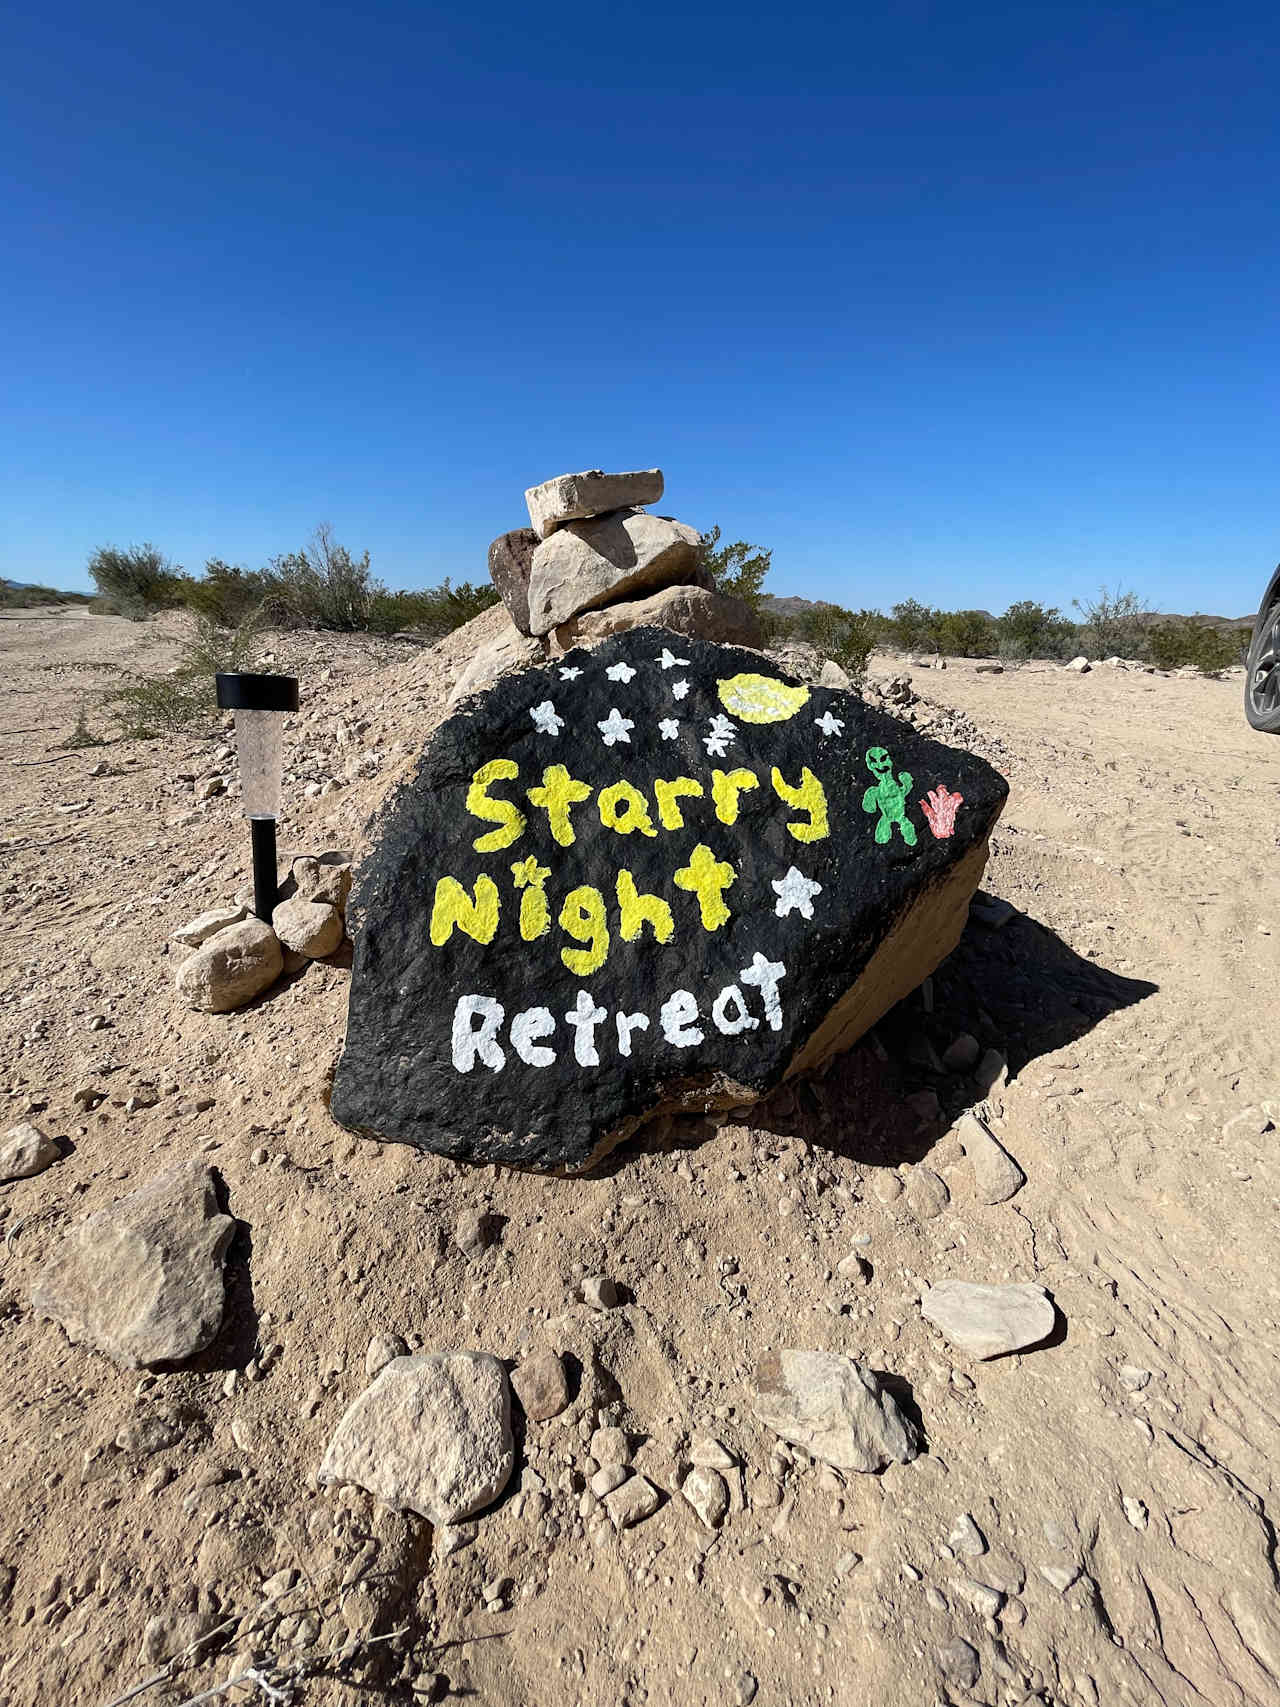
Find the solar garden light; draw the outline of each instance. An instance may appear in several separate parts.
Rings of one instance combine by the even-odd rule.
[[[255,915],[270,924],[277,898],[276,822],[281,804],[283,761],[282,744],[283,714],[299,710],[298,679],[284,675],[245,673],[216,673],[218,707],[235,711],[235,729],[245,811],[251,826]]]

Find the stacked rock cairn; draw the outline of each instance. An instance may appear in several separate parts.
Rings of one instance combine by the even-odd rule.
[[[501,672],[637,626],[658,625],[693,638],[750,646],[760,645],[759,621],[743,601],[718,593],[701,559],[699,530],[669,517],[654,515],[644,507],[660,501],[665,487],[661,469],[616,473],[594,470],[558,476],[525,491],[531,526],[502,534],[489,548],[489,570],[512,624],[478,654],[455,688],[454,699],[483,687]]]

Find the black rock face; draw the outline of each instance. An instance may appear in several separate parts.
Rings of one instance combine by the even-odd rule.
[[[758,653],[688,640],[648,627],[509,677],[464,703],[427,744],[413,779],[390,801],[351,906],[357,930],[347,1036],[331,1099],[334,1117],[354,1131],[473,1161],[563,1171],[583,1169],[658,1107],[721,1107],[750,1102],[776,1085],[854,988],[884,939],[951,880],[976,885],[987,837],[1007,795],[1007,783],[983,760],[929,740],[850,693],[797,684]],[[877,967],[911,934],[898,929]]]

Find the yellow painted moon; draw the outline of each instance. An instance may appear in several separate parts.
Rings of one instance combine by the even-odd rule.
[[[763,724],[789,720],[810,700],[810,689],[805,686],[792,687],[777,679],[751,673],[743,673],[717,682],[718,697],[728,712],[748,723]]]

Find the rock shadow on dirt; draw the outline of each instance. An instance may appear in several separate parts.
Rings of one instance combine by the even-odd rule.
[[[987,1095],[991,1085],[973,1068],[948,1072],[942,1057],[961,1034],[974,1039],[981,1057],[993,1049],[1004,1059],[1011,1080],[1038,1058],[1080,1040],[1104,1019],[1157,993],[1154,982],[1121,974],[1078,954],[1049,927],[1015,910],[996,930],[971,919],[958,945],[922,988],[898,1004],[852,1049],[832,1059],[820,1073],[787,1080],[757,1104],[722,1117],[684,1115],[651,1121],[606,1159],[600,1172],[618,1171],[636,1149],[693,1149],[714,1137],[721,1119],[782,1141],[802,1140],[872,1166],[890,1167],[923,1162],[945,1129]]]

